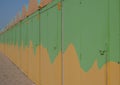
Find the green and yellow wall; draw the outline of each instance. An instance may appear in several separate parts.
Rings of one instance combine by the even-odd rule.
[[[10,60],[16,64],[28,77],[38,85],[120,85],[120,1],[118,0],[46,0],[50,3],[39,9],[35,8],[37,10],[32,13],[27,13],[26,17],[17,23],[7,30],[0,34],[0,51],[10,58]],[[34,8],[34,5],[30,5],[28,9],[29,11],[32,6]],[[43,3],[44,1],[40,3]],[[32,4],[32,0],[31,1]]]

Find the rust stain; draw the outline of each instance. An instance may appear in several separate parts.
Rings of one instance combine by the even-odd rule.
[[[58,6],[58,10],[61,10],[62,5],[60,1],[57,6]]]

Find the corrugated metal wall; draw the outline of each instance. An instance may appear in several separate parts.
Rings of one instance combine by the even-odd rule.
[[[1,44],[0,45],[0,51],[10,58],[13,63],[15,63],[25,74],[26,75],[38,85],[42,85],[41,84],[45,85],[49,84],[50,85],[61,85],[61,75],[62,77],[61,70],[61,51],[59,55],[60,59],[55,65],[53,63],[55,58],[58,52],[61,48],[61,12],[62,11],[58,10],[57,4],[58,2],[57,0],[52,3],[44,8],[40,11],[38,10],[31,15],[13,26],[5,32],[1,34],[0,39]],[[47,55],[50,53],[50,56]],[[49,56],[50,58],[50,60],[49,61]],[[24,16],[25,18],[25,13]]]
[[[38,85],[81,85],[79,84],[86,85],[119,85],[120,83],[120,44],[120,1],[118,0],[66,0],[58,2],[62,0],[54,0],[53,2],[41,9],[36,11],[37,12],[32,13],[33,9],[30,13],[32,15],[28,16],[24,11],[24,17],[27,17],[20,21],[9,29],[0,35],[0,51],[5,54],[32,80]],[[52,1],[47,0],[46,2],[41,5],[42,6]]]

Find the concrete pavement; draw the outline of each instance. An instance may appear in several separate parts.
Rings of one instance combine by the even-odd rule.
[[[16,65],[11,62],[6,56],[1,53],[0,54],[0,85],[36,85],[24,75],[25,74],[21,72],[16,66]]]

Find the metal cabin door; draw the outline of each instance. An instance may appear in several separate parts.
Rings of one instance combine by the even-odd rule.
[[[61,64],[62,60],[61,59],[61,10],[58,10],[57,4],[54,4],[54,5],[46,10],[45,9],[42,13],[41,11],[40,18],[40,25],[41,39],[40,39],[42,47],[41,45],[41,84],[44,85],[61,85],[61,74],[62,76],[61,71],[62,71]]]
[[[120,0],[109,0],[109,18],[110,16],[109,21],[109,26],[110,34],[109,32],[110,36],[110,40],[109,41],[110,45],[109,49],[110,47],[110,56],[109,54],[110,58],[110,62],[111,61],[108,65],[108,70],[109,74],[108,72],[109,78],[108,76],[109,80],[109,85],[120,85]]]
[[[63,60],[64,64],[63,69],[64,73],[63,77],[64,85],[108,85],[107,82],[108,79],[107,74],[107,64],[106,64],[108,59],[107,55],[108,43],[108,19],[109,21],[108,12],[108,0],[64,0],[63,3],[63,19],[64,23],[63,27],[64,33],[64,40],[63,38],[64,44],[63,43],[64,49],[64,56]]]

